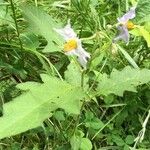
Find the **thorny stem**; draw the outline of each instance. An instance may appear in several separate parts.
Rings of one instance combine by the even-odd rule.
[[[16,16],[15,9],[13,2],[13,0],[10,0],[12,10],[13,14],[13,17],[15,22],[16,30],[18,38],[20,45],[21,50],[23,50],[23,46],[20,38],[19,28],[18,27],[17,20]]]
[[[100,31],[98,32],[97,32],[91,36],[86,38],[81,38],[80,37],[81,41],[91,40],[97,37],[99,37],[103,36],[110,40],[110,39],[104,32]]]
[[[72,136],[73,135],[74,135],[78,126],[80,118],[80,116],[85,104],[85,102],[84,100],[80,110],[80,113],[77,117],[74,128]]]
[[[80,113],[77,117],[74,128],[73,132],[73,136],[75,133],[80,119],[80,116],[85,104],[85,101],[83,101],[80,111]],[[85,70],[83,70],[81,77],[81,87],[84,88],[84,78]]]
[[[80,111],[80,113],[77,117],[74,128],[73,132],[73,136],[74,135],[78,126],[80,118],[80,116],[85,104],[85,101],[83,101]],[[83,70],[81,77],[81,87],[84,88],[84,78],[85,70]]]
[[[89,37],[85,38],[81,38],[81,41],[86,40],[90,40],[96,38],[96,37],[98,34],[99,33],[95,33],[95,34]]]
[[[107,58],[106,58],[102,66],[100,71],[99,72],[99,73],[96,77],[93,83],[89,89],[88,92],[89,93],[92,89],[99,77],[101,73],[101,72],[103,69],[107,61]]]
[[[85,71],[84,69],[81,75],[81,87],[84,88],[84,77]]]

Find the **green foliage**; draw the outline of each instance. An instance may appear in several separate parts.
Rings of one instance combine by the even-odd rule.
[[[94,118],[94,114],[90,112],[86,112],[85,117],[86,115],[86,119],[83,121],[85,121],[85,125],[87,128],[91,128],[97,130],[103,127],[104,125],[104,123],[99,119],[95,117]]]
[[[150,1],[148,0],[140,0],[138,1],[137,10],[137,17],[136,17],[138,21],[138,22],[142,23],[140,22],[145,22],[150,21],[150,8],[149,10],[150,6]]]
[[[126,143],[129,144],[129,145],[134,143],[134,137],[132,135],[128,135],[125,140]]]
[[[73,136],[70,141],[72,150],[91,150],[92,149],[92,145],[91,141],[87,138],[82,137],[84,136],[84,133],[81,131],[77,131],[77,133],[73,135]]]
[[[128,52],[118,45],[115,46],[119,49],[119,50],[124,56],[128,61],[134,68],[139,68],[135,61],[134,60],[128,53]]]
[[[117,0],[57,0],[33,0],[35,1],[28,0],[24,1],[12,0],[8,1],[0,0],[0,140],[0,149],[5,150],[18,150],[22,149],[27,150],[31,149],[36,150],[40,149],[47,150],[53,149],[56,150],[89,150],[93,149],[98,150],[114,149],[118,150],[141,149],[145,150],[150,148],[150,136],[149,119],[146,117],[150,108],[150,92],[149,88],[150,74],[150,65],[149,60],[150,34],[150,4],[149,0]],[[137,3],[136,16],[133,21],[136,27],[128,32],[132,34],[128,46],[121,40],[114,43],[113,40],[118,33],[117,27],[118,23],[117,19],[133,6]],[[72,28],[77,34],[77,38],[81,40],[82,46],[87,51],[90,55],[90,59],[82,57],[85,55],[78,46],[81,46],[78,42],[76,50],[68,52],[63,52],[64,42],[67,44],[55,30],[64,27],[69,19]],[[81,57],[87,60],[87,68],[82,68],[79,61]],[[142,142],[136,141],[141,135],[143,138]],[[81,56],[67,56],[77,53]],[[66,34],[70,35],[70,31],[66,30]]]
[[[149,48],[150,46],[150,32],[145,29],[143,28],[145,27],[139,27],[139,31],[146,41],[148,46]]]
[[[97,87],[98,94],[106,95],[113,94],[121,96],[123,96],[123,92],[125,91],[129,91],[136,92],[136,87],[143,84],[148,83],[150,80],[150,70],[146,69],[134,69],[127,66],[122,71],[118,71],[114,69],[110,75],[110,77],[107,76],[109,75],[103,74],[101,75],[99,79],[98,89]]]
[[[10,12],[8,11],[6,6],[4,5],[0,5],[0,25],[3,25],[8,24],[12,26],[14,26],[14,21],[10,15]],[[4,3],[3,0],[0,1],[1,4]]]
[[[42,74],[44,75],[41,75],[43,83],[30,82],[19,84],[17,87],[22,90],[25,90],[26,92],[16,98],[11,102],[4,104],[3,109],[4,109],[4,113],[3,117],[0,118],[0,138],[2,138],[14,135],[36,127],[41,126],[43,121],[52,115],[52,111],[56,110],[58,108],[62,108],[68,113],[78,114],[80,110],[81,103],[80,100],[82,100],[84,96],[83,92],[80,88],[74,87],[70,85],[63,81],[61,81],[55,78]],[[75,95],[77,91],[78,95]]]
[[[150,32],[143,26],[137,26],[134,30],[130,31],[130,33],[136,36],[143,36],[143,37],[146,41],[147,42],[147,46],[150,47]]]
[[[87,138],[82,138],[81,141],[80,150],[91,150],[92,149],[92,145],[91,141]]]
[[[26,20],[28,21],[29,25],[29,31],[42,36],[46,39],[48,43],[44,49],[43,52],[49,52],[60,51],[60,50],[59,46],[62,45],[62,41],[59,36],[58,36],[54,30],[54,28],[60,27],[59,26],[54,20],[52,17],[45,13],[41,10],[35,7],[26,5],[21,7],[22,10]]]
[[[116,135],[113,134],[112,137],[112,141],[113,141],[119,146],[124,146],[125,142],[123,140],[120,136]]]
[[[63,111],[57,111],[52,115],[59,121],[65,121],[65,116]]]
[[[25,33],[21,34],[21,39],[24,46],[25,47],[30,50],[37,51],[35,50],[39,47],[39,43],[40,44],[37,36],[32,33],[26,32],[28,33]]]
[[[71,84],[76,86],[80,86],[81,85],[82,71],[80,67],[77,63],[78,62],[76,62],[72,60],[70,64],[69,64],[66,72],[65,73],[65,78],[67,82]]]

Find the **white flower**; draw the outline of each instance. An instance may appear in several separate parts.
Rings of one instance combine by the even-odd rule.
[[[64,39],[67,42],[64,45],[64,51],[66,55],[74,55],[78,57],[78,61],[81,65],[83,68],[87,68],[86,67],[87,62],[90,57],[90,54],[84,50],[82,46],[81,41],[77,36],[77,35],[71,27],[70,22],[69,20],[68,23],[64,28],[60,29],[55,29],[55,31],[61,35]]]

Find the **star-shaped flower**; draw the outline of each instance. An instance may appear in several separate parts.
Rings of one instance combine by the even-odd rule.
[[[70,22],[69,20],[68,23],[64,28],[60,29],[55,29],[55,31],[61,35],[64,39],[67,42],[64,45],[64,51],[66,55],[73,55],[77,56],[78,60],[78,61],[84,69],[85,67],[86,69],[87,62],[90,57],[90,54],[84,50],[82,46],[81,41],[77,36],[77,35],[71,27]]]

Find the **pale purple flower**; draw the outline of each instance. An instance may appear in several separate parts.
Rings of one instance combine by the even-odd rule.
[[[123,40],[127,45],[129,43],[129,39],[130,37],[128,29],[128,24],[129,20],[134,18],[136,15],[135,11],[136,7],[131,7],[129,11],[122,16],[121,18],[117,18],[119,25],[118,27],[117,27],[120,33],[119,34],[116,38],[115,37],[113,41],[115,42],[119,40]]]
[[[117,27],[120,33],[119,34],[114,40],[115,41],[117,41],[121,39],[124,40],[125,43],[128,43],[129,42],[129,38],[130,36],[127,28],[123,25],[121,26],[119,26]]]
[[[71,41],[73,42],[73,45],[71,45],[71,48],[73,48],[67,51],[65,51],[65,54],[68,55],[73,55],[77,56],[78,60],[78,61],[84,69],[85,68],[86,68],[87,63],[89,58],[90,58],[90,54],[83,49],[81,41],[77,36],[77,35],[71,27],[70,22],[69,20],[68,23],[64,28],[58,29],[54,29],[55,31],[63,37],[67,44],[68,43]]]

